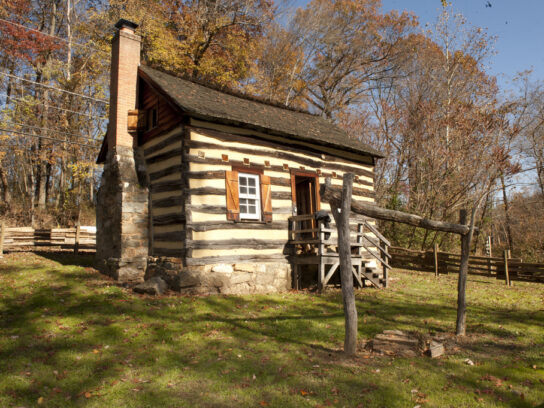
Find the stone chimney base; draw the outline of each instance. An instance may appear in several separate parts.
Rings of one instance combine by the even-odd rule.
[[[149,225],[148,208],[148,194],[147,183],[143,161],[138,152],[129,147],[117,146],[109,151],[106,160],[99,190],[97,196],[96,219],[97,225],[96,250],[97,268],[103,273],[121,282],[138,282],[143,281],[147,265]]]

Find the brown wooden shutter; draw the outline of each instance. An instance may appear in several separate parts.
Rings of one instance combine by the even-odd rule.
[[[226,198],[227,220],[240,221],[239,191],[238,171],[225,171],[226,193]]]
[[[261,189],[261,196],[263,217],[263,221],[270,223],[272,222],[272,204],[271,195],[272,197],[271,189],[271,185],[270,176],[260,175]]]

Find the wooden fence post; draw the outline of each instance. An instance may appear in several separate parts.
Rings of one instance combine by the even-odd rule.
[[[338,236],[338,248],[340,268],[342,294],[345,318],[345,332],[344,351],[347,356],[355,355],[357,346],[358,319],[353,286],[353,279],[350,236],[350,228],[349,221],[351,209],[351,203],[354,175],[346,172],[343,176],[343,188],[340,202],[331,202],[331,211],[335,220]],[[326,182],[330,184],[330,178]]]
[[[486,242],[486,254],[488,258],[487,262],[488,270],[488,275],[491,276],[492,276],[492,262],[490,258],[492,258],[492,249],[491,236],[488,236]]]
[[[3,250],[5,235],[6,230],[5,221],[1,221],[0,224],[0,258],[3,258]]]
[[[469,227],[469,232],[465,235],[461,235],[461,254],[458,283],[458,303],[456,327],[456,335],[465,335],[466,331],[466,284],[469,264],[470,246],[472,235],[471,229]],[[460,212],[460,225],[467,225],[467,211],[463,209]],[[471,222],[471,227],[473,224],[475,210],[473,208]]]
[[[76,225],[75,243],[74,246],[74,254],[77,255],[78,255],[79,248],[80,234],[80,226],[79,221]]]
[[[438,267],[439,269],[438,256],[438,245],[436,242],[434,245],[434,260],[435,276],[437,277],[439,276],[439,272]]]
[[[505,282],[507,286],[510,286],[509,270],[508,263],[509,252],[510,251],[506,250],[504,252],[504,259],[505,277]]]
[[[387,265],[389,265],[388,250],[388,246],[387,244],[386,246],[384,242],[384,249],[385,254],[384,255],[383,274],[383,287],[386,288],[388,287],[388,270]]]

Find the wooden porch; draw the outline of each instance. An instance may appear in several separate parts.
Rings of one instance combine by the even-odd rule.
[[[317,265],[317,282],[318,290],[323,290],[329,283],[334,275],[339,269],[340,262],[336,232],[336,228],[327,227],[324,219],[319,217],[313,214],[293,216],[289,218],[289,237],[290,257],[294,273],[294,289],[301,289],[302,267],[306,265]],[[371,285],[378,288],[387,287],[388,272],[390,268],[391,256],[389,252],[390,242],[373,226],[366,221],[359,221],[355,219],[350,219],[350,238],[352,267],[354,282],[358,287],[365,287]]]

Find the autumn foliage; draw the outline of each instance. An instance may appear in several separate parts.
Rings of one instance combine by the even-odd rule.
[[[477,225],[484,234],[496,235],[493,218],[506,211],[514,175],[525,174],[544,193],[542,109],[544,98],[541,85],[521,75],[516,92],[506,98],[485,66],[493,54],[494,39],[482,29],[471,25],[446,2],[434,26],[420,27],[417,17],[408,12],[384,11],[380,0],[313,0],[295,10],[273,0],[64,0],[0,0],[0,94],[0,191],[4,212],[18,212],[20,224],[33,223],[35,210],[45,212],[61,224],[72,223],[93,204],[99,172],[93,165],[106,123],[110,42],[114,23],[121,17],[137,22],[143,40],[142,59],[148,64],[172,73],[245,92],[271,102],[304,109],[338,123],[354,138],[371,144],[385,153],[386,158],[377,162],[375,188],[379,204],[437,219],[456,221],[459,209],[477,207]],[[381,226],[396,245],[423,248],[439,243],[445,250],[458,244],[446,236],[393,225]],[[516,251],[515,224],[508,216],[509,244]],[[529,187],[528,196],[541,198]],[[485,240],[476,236],[477,246]]]

